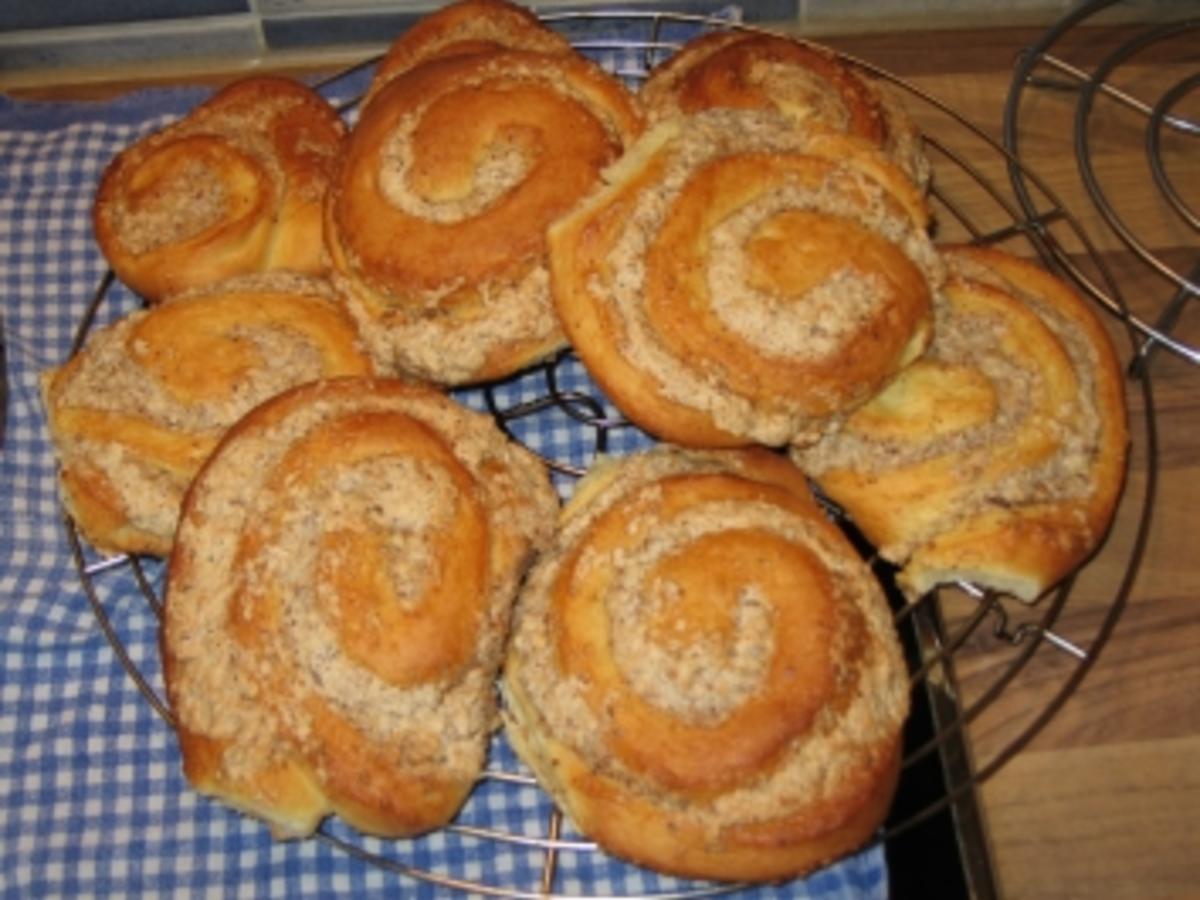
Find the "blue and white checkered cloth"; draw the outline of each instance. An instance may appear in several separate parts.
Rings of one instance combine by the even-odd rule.
[[[366,838],[331,820],[316,840],[275,842],[264,825],[194,793],[183,780],[174,734],[129,677],[103,632],[76,570],[56,493],[55,468],[37,388],[39,372],[66,359],[76,328],[107,267],[91,235],[90,209],[99,174],[116,151],[190,108],[207,94],[197,88],[138,92],[104,104],[23,104],[0,99],[0,271],[8,398],[0,470],[0,869],[0,892],[5,896],[167,895],[310,896],[383,894],[440,897],[458,893],[409,873],[416,869],[463,883],[484,884],[502,896],[539,894],[545,854],[537,846],[477,836],[476,828],[535,838],[546,837],[552,804],[535,785],[483,779],[451,829],[406,842]],[[145,601],[137,575],[160,587],[162,566],[151,562],[135,573],[126,563],[94,574],[95,597],[133,665],[160,692],[156,611]],[[565,822],[552,890],[561,895],[642,895],[703,889],[707,886],[663,877],[590,850]],[[883,849],[874,846],[801,882],[744,892],[753,897],[878,898],[888,894]],[[594,448],[589,432],[558,410],[513,420],[513,434],[556,459],[585,466]],[[507,384],[494,395],[505,408],[544,390],[536,375]],[[100,323],[136,308],[137,298],[117,284],[100,307]],[[597,392],[575,362],[560,368],[561,388]],[[523,771],[501,736],[493,747],[489,769]],[[609,452],[622,452],[646,442],[634,429],[612,431]],[[463,391],[456,396],[475,409],[485,407],[481,391]]]

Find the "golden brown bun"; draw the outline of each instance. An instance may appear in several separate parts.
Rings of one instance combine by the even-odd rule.
[[[352,312],[382,368],[447,385],[494,379],[516,371],[566,343],[549,301],[545,228],[597,184],[600,170],[616,158],[641,127],[631,96],[620,83],[578,55],[493,51],[430,60],[391,79],[364,110],[352,133],[327,206],[326,240]]]
[[[951,276],[938,303],[935,337],[929,353],[847,421],[844,430],[793,457],[850,516],[885,557],[903,566],[899,581],[915,597],[942,583],[963,579],[1031,601],[1089,556],[1105,534],[1121,490],[1127,450],[1126,416],[1121,371],[1108,335],[1089,306],[1061,281],[1034,264],[997,250],[961,246],[944,250]]]
[[[229,280],[136,312],[92,334],[80,352],[63,365],[43,373],[42,384],[50,431],[60,466],[61,495],[68,510],[87,540],[103,551],[165,555],[170,548],[180,504],[190,481],[224,431],[253,406],[290,386],[323,377],[373,373],[372,364],[327,281],[272,272]]]
[[[528,9],[505,0],[459,0],[423,17],[394,41],[376,69],[364,101],[368,102],[388,80],[430,58],[507,48],[545,53],[574,53],[573,48],[565,38],[546,26]]]
[[[230,84],[181,120],[133,144],[114,159],[102,176],[93,211],[94,231],[102,251],[119,278],[149,301],[241,274],[278,270],[320,274],[326,269],[322,248],[322,200],[345,129],[336,112],[320,95],[305,86],[283,78],[257,76]]]
[[[646,134],[606,176],[606,186],[550,228],[552,290],[560,320],[587,369],[629,419],[665,440],[692,447],[812,441],[854,406],[864,402],[925,348],[931,324],[931,286],[941,280],[940,262],[925,233],[928,212],[919,190],[875,149],[853,138],[829,132],[798,133],[775,112],[716,110],[663,121]]]
[[[887,154],[907,175],[920,185],[928,184],[930,170],[915,126],[885,83],[842,60],[827,48],[778,36],[746,31],[708,32],[688,42],[677,53],[651,71],[639,94],[651,123],[682,113],[689,114],[715,108],[772,108],[784,114],[802,128],[833,128],[871,143]]]
[[[439,827],[454,815],[478,776],[497,717],[494,686],[517,584],[532,553],[549,538],[558,502],[544,468],[531,454],[506,440],[489,418],[465,409],[432,388],[392,381],[350,378],[303,385],[256,408],[230,430],[190,488],[168,568],[162,646],[165,681],[176,719],[186,775],[196,789],[270,822],[279,837],[307,835],[330,813],[363,831],[384,836],[411,835]]]
[[[827,863],[865,843],[885,817],[897,779],[901,728],[908,709],[908,678],[886,601],[866,565],[815,505],[802,474],[784,458],[763,449],[701,452],[664,448],[604,464],[584,479],[562,516],[555,542],[536,564],[521,592],[503,678],[506,732],[523,760],[580,831],[614,854],[652,868],[681,876],[729,880],[787,879]]]

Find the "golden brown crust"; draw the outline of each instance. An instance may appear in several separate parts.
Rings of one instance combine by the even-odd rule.
[[[335,813],[360,830],[386,836],[411,835],[439,827],[454,815],[478,776],[496,716],[494,688],[516,587],[531,554],[548,540],[558,502],[544,468],[530,453],[508,442],[487,417],[468,411],[432,388],[385,380],[347,378],[303,385],[256,408],[232,428],[195,480],[188,494],[168,569],[162,649],[167,690],[176,716],[186,775],[197,789],[270,822],[280,836],[308,835],[324,816]]]
[[[506,0],[459,0],[423,17],[394,41],[377,67],[364,100],[365,105],[392,78],[431,58],[490,51],[504,48],[546,53],[574,54],[574,50],[565,38],[546,26],[528,9]]]
[[[866,141],[887,154],[915,182],[923,186],[929,181],[929,165],[922,151],[917,130],[897,100],[876,78],[843,60],[826,47],[779,36],[747,31],[710,32],[689,41],[674,55],[651,71],[639,94],[651,123],[680,114],[690,114],[716,108],[772,108],[791,118],[800,128],[831,128]]]
[[[835,859],[866,842],[886,814],[897,777],[900,730],[907,712],[907,676],[886,603],[869,570],[813,502],[802,474],[781,457],[763,450],[699,452],[662,448],[602,465],[587,477],[564,512],[555,543],[536,564],[521,592],[503,678],[506,730],[519,754],[579,829],[618,856],[676,875],[727,880],[769,880],[795,876]]]
[[[382,367],[448,385],[484,381],[511,373],[566,343],[550,303],[546,269],[546,227],[596,185],[600,170],[618,156],[641,126],[632,98],[620,83],[578,55],[496,51],[433,59],[390,80],[363,113],[350,138],[327,207],[326,241],[352,312]]]
[[[321,237],[323,196],[346,129],[335,111],[320,95],[301,84],[283,78],[258,76],[232,83],[177,122],[133,144],[114,159],[102,177],[93,209],[94,230],[101,248],[118,277],[149,301],[241,274],[285,270],[317,275],[325,270]]]
[[[229,280],[134,313],[92,334],[80,352],[66,363],[43,374],[42,385],[51,437],[58,457],[63,501],[84,536],[101,551],[165,555],[170,549],[179,507],[188,484],[224,431],[255,404],[288,387],[321,377],[371,373],[374,368],[327,282],[278,272]]]
[[[841,504],[886,557],[902,565],[901,584],[916,596],[941,583],[963,579],[1032,600],[1067,574],[1097,548],[1111,520],[1123,481],[1128,440],[1121,371],[1108,335],[1089,306],[1059,279],[1032,263],[997,250],[963,246],[944,249],[951,274],[938,308],[934,342],[928,355],[849,419],[842,432],[794,456],[832,499]]]
[[[881,155],[855,139],[830,133],[800,135],[780,116],[759,111],[717,110],[659,123],[606,175],[606,186],[550,228],[551,284],[560,320],[590,373],[631,420],[662,438],[688,447],[811,441],[851,409],[866,400],[919,353],[929,338],[931,286],[940,280],[940,264],[925,234],[927,211],[918,189]]]

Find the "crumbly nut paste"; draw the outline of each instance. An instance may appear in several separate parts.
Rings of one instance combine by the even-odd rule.
[[[200,160],[189,160],[159,180],[147,202],[139,202],[135,205],[119,194],[115,201],[107,206],[105,213],[112,223],[119,241],[129,253],[140,255],[181,241],[221,221],[230,205],[229,191],[225,182]]]
[[[719,224],[710,235],[710,259],[707,276],[712,308],[725,328],[774,357],[823,359],[835,354],[877,312],[882,291],[876,276],[847,265],[835,270],[832,275],[810,290],[802,303],[788,302],[750,285],[743,247],[761,223],[777,213],[804,205],[806,194],[789,186],[750,203]]]
[[[788,407],[785,400],[769,408],[733,391],[714,371],[673,355],[658,339],[644,309],[645,253],[677,198],[690,188],[690,179],[709,162],[734,154],[760,152],[804,154],[808,139],[790,121],[773,112],[716,110],[690,116],[669,147],[669,163],[653,189],[643,190],[606,259],[610,282],[593,273],[586,289],[601,302],[613,305],[623,326],[622,350],[633,365],[652,374],[664,395],[676,403],[708,412],[720,428],[772,446],[834,426],[834,422],[813,423],[808,412]],[[746,283],[742,242],[769,218],[789,209],[812,210],[853,220],[898,246],[933,283],[940,282],[942,267],[927,236],[887,195],[883,188],[867,175],[839,166],[817,189],[793,183],[779,184],[726,219],[710,235],[707,276],[711,306],[723,326],[770,357],[819,360],[836,351],[881,305],[881,291],[873,275],[847,263],[801,298],[776,298]]]
[[[363,397],[349,410],[321,396],[298,411],[230,443],[212,460],[194,510],[179,540],[189,548],[190,573],[185,585],[168,584],[166,640],[178,663],[172,695],[178,717],[187,728],[225,742],[223,770],[230,779],[251,779],[285,757],[304,752],[313,736],[303,697],[318,697],[381,748],[394,764],[468,779],[477,774],[495,718],[493,683],[523,558],[500,560],[494,533],[488,546],[472,550],[488,555],[486,584],[474,650],[465,665],[441,678],[400,688],[345,654],[337,639],[339,601],[316,569],[317,542],[338,529],[366,528],[384,538],[387,580],[395,589],[394,603],[417,610],[424,590],[452,560],[431,558],[429,550],[457,503],[460,487],[432,462],[388,454],[347,463],[332,461],[319,479],[289,481],[282,495],[269,484],[288,447],[345,415],[395,414],[419,420],[452,448],[488,511],[492,530],[503,530],[532,549],[546,541],[557,501],[541,466],[530,454],[502,440],[487,419],[416,398]],[[229,617],[263,592],[280,599],[279,627],[248,652],[229,631]],[[239,558],[244,534],[274,517],[271,540],[246,560]],[[403,640],[405,635],[385,635],[384,640]]]
[[[214,170],[202,157],[189,160],[157,181],[151,193],[117,191],[102,210],[126,252],[141,255],[197,235],[223,220],[234,208],[236,197],[220,170]],[[195,137],[214,138],[228,146],[245,161],[252,161],[256,176],[268,180],[275,203],[289,187],[270,129],[275,120],[301,101],[296,98],[265,99],[252,107],[243,105],[192,118],[186,118],[135,146],[129,178],[136,178],[136,165],[160,152],[171,149],[176,142]],[[297,149],[317,157],[332,158],[336,147],[309,141]],[[303,182],[295,187],[302,191],[313,187]]]
[[[1036,359],[1020,355],[1019,348],[1007,348],[1004,339],[1008,327],[1004,317],[990,312],[967,312],[943,296],[935,298],[935,335],[925,358],[930,361],[981,373],[996,401],[990,420],[942,433],[924,432],[918,440],[888,439],[856,431],[852,418],[847,427],[812,446],[792,450],[793,457],[804,470],[818,480],[831,468],[882,473],[940,458],[963,459],[957,475],[964,493],[942,519],[935,521],[901,545],[879,548],[888,559],[904,561],[920,544],[991,507],[1006,507],[1062,501],[1087,501],[1093,489],[1090,472],[1101,441],[1101,421],[1096,399],[1097,350],[1080,334],[1075,324],[1055,307],[983,265],[955,257],[951,273],[997,288],[1033,311],[1062,346],[1070,360],[1079,390],[1073,402],[1046,414],[1035,400],[1044,388]],[[986,448],[1007,446],[1027,428],[1052,437],[1056,445],[1054,455],[1034,466],[1011,471],[994,481],[979,478],[989,458]]]
[[[441,383],[460,383],[470,380],[497,350],[519,344],[547,347],[565,342],[550,300],[549,276],[544,251],[527,259],[515,259],[505,272],[473,284],[449,271],[443,283],[420,292],[396,296],[386,284],[377,283],[362,273],[351,242],[343,247],[356,273],[339,280],[350,310],[375,358],[390,370],[418,375]],[[452,101],[456,92],[493,89],[502,93],[506,85],[539,84],[576,104],[602,125],[613,148],[622,148],[627,138],[620,123],[582,87],[560,73],[512,64],[480,67],[479,72],[448,85],[445,92],[429,97],[399,118],[383,150],[377,188],[390,205],[415,219],[450,226],[485,214],[523,183],[536,165],[525,147],[508,140],[502,130],[484,149],[468,190],[456,197],[431,198],[413,186],[414,136],[431,108]]]
[[[364,292],[360,284],[337,274],[333,278],[345,296],[345,304],[373,358],[387,370],[426,378],[441,383],[460,383],[471,379],[497,350],[515,342],[554,343],[561,330],[549,307],[549,275],[544,265],[530,264],[523,275],[511,281],[497,280],[469,288],[457,282],[424,298],[421,305],[430,307],[426,313],[416,315],[401,305],[380,307],[374,295]],[[437,304],[459,289],[469,291],[472,305],[439,309]]]
[[[732,604],[733,637],[716,641],[692,632],[678,638],[649,630],[649,625],[671,600],[672,584],[647,576],[655,564],[690,543],[723,533],[768,532],[813,552],[830,575],[838,623],[831,629],[832,655],[861,651],[852,667],[839,666],[834,703],[820,710],[808,731],[792,740],[777,762],[748,781],[701,800],[675,793],[613,755],[605,740],[612,710],[598,710],[587,700],[587,685],[576,676],[564,677],[558,661],[552,595],[555,583],[597,519],[618,504],[652,511],[659,482],[679,474],[733,474],[717,454],[661,448],[633,462],[622,460],[620,473],[563,525],[553,547],[541,557],[521,593],[510,655],[521,659],[518,684],[505,684],[505,690],[525,696],[522,712],[542,719],[537,732],[547,731],[581,756],[588,766],[667,807],[686,811],[714,833],[730,824],[769,821],[790,808],[819,802],[843,774],[865,764],[863,748],[895,734],[907,711],[906,679],[886,601],[869,572],[847,548],[832,545],[823,533],[787,509],[764,502],[713,501],[696,504],[664,525],[633,520],[628,531],[640,536],[633,549],[608,556],[587,548],[576,559],[577,574],[599,566],[613,575],[602,601],[610,629],[610,650],[626,690],[677,720],[717,726],[761,688],[776,644],[772,625],[778,611],[753,581],[742,584]],[[509,703],[505,715],[517,715]]]
[[[919,131],[906,112],[902,99],[898,96],[898,90],[889,83],[874,78],[868,82],[879,97],[887,134],[886,151],[917,185],[928,186],[932,177],[932,168],[924,149],[923,139]]]
[[[736,73],[743,90],[754,89],[761,94],[763,106],[775,108],[786,115],[801,128],[815,126],[844,132],[850,130],[852,115],[841,93],[833,89],[827,76],[794,61],[774,59],[768,57],[750,62]],[[924,153],[920,136],[892,87],[878,78],[854,69],[846,74],[861,86],[873,107],[871,115],[881,121],[883,128],[883,150],[918,185],[927,185],[930,178],[930,165]],[[681,112],[679,99],[680,83],[689,77],[691,70],[683,66],[672,80],[664,82],[646,111],[651,119],[659,120]],[[718,47],[713,50],[713,56],[725,52],[727,48]],[[728,45],[736,49],[739,39],[731,38]],[[747,35],[746,40],[757,41],[759,37]],[[697,64],[703,66],[706,61],[702,59]]]
[[[824,79],[804,69],[782,63],[759,62],[752,70],[766,91],[785,112],[802,124],[809,119],[844,130],[850,115]],[[930,165],[924,153],[920,137],[891,86],[875,78],[862,76],[861,80],[876,104],[885,129],[883,150],[916,184],[927,185],[930,178]]]
[[[413,136],[432,100],[398,120],[384,150],[378,184],[381,192],[391,205],[413,217],[443,224],[453,224],[478,215],[486,210],[523,180],[531,166],[531,162],[519,147],[499,137],[487,146],[472,175],[471,187],[463,195],[448,198],[430,199],[408,185],[414,163]]]
[[[128,419],[143,429],[167,434],[171,439],[213,444],[227,428],[260,403],[290,387],[326,376],[350,373],[326,354],[314,335],[299,325],[305,306],[341,321],[331,288],[320,282],[284,273],[241,277],[183,295],[150,310],[138,310],[91,335],[80,356],[54,379],[48,397],[53,422],[70,411],[93,411]],[[55,448],[65,469],[81,464],[102,473],[112,485],[119,487],[125,514],[131,525],[155,534],[171,535],[191,468],[182,460],[162,461],[121,438],[91,439],[83,432],[58,435]],[[195,379],[217,378],[213,370],[223,351],[239,348],[251,363],[238,369],[235,377],[196,394],[172,384],[171,376]],[[148,319],[172,315],[180,304],[190,305],[201,328],[172,332],[168,341],[151,343],[140,335]],[[278,292],[274,314],[249,323],[237,314],[239,290]],[[341,340],[355,341],[351,324],[346,321]],[[257,312],[270,311],[270,303],[263,303]]]
[[[678,552],[697,539],[723,531],[756,525],[753,515],[741,515],[735,504],[715,504],[692,515],[682,515],[663,528],[654,530],[634,552],[620,555],[619,569],[607,607],[612,629],[612,650],[616,664],[631,688],[657,707],[690,721],[717,721],[737,707],[761,685],[774,649],[771,608],[757,585],[749,583],[737,594],[733,612],[735,638],[727,645],[711,637],[650,634],[650,626],[668,610],[680,587],[669,579],[653,578],[653,568],[659,560]]]
[[[758,60],[750,66],[749,73],[750,83],[759,86],[802,126],[807,118],[842,131],[846,130],[851,116],[838,92],[831,90],[828,80],[821,75],[807,68],[790,63],[765,60]]]

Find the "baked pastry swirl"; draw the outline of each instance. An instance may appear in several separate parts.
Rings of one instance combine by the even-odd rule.
[[[525,7],[502,0],[457,0],[423,17],[395,40],[377,66],[365,97],[364,104],[391,78],[430,58],[507,48],[547,53],[575,53],[574,49],[566,38],[546,26]]]
[[[119,278],[149,301],[241,274],[278,270],[320,275],[326,267],[322,247],[322,200],[345,129],[335,110],[318,94],[304,85],[280,77],[253,76],[231,84],[176,123],[133,144],[114,159],[101,178],[93,210],[94,231],[101,249]]]
[[[1122,487],[1128,439],[1121,373],[1110,339],[1091,309],[1065,284],[1036,265],[999,250],[960,246],[944,249],[951,275],[937,304],[935,339],[926,357],[901,373],[881,394],[852,415],[840,432],[793,456],[831,499],[840,504],[885,557],[902,566],[898,580],[915,597],[941,583],[964,579],[1032,601],[1091,554],[1105,534]]]
[[[849,410],[865,401],[926,347],[931,325],[931,290],[941,279],[941,264],[925,232],[928,213],[920,191],[876,150],[851,137],[824,131],[799,133],[779,114],[755,110],[713,110],[655,125],[606,176],[606,185],[550,228],[551,272],[555,304],[565,330],[590,373],[631,420],[665,440],[688,446],[773,445],[814,440]]]
[[[612,853],[658,870],[683,876],[731,880],[781,879],[808,871],[861,845],[885,817],[897,778],[901,726],[908,712],[908,679],[885,598],[867,567],[814,503],[802,474],[783,457],[762,449],[701,452],[664,448],[608,463],[587,476],[564,511],[554,544],[535,564],[522,590],[503,678],[505,730],[519,754],[578,828]]]
[[[639,131],[640,120],[631,96],[619,82],[577,54],[496,50],[429,60],[391,79],[368,104],[351,135],[327,207],[326,239],[351,311],[382,368],[444,384],[464,384],[508,375],[565,343],[551,305],[546,266],[546,227],[598,183],[600,170],[615,159]]]
[[[180,505],[189,482],[226,429],[251,408],[271,396],[297,384],[325,377],[371,374],[374,367],[327,281],[282,273],[235,278],[132,313],[106,328],[93,332],[81,351],[61,366],[43,373],[42,385],[50,432],[58,459],[62,498],[77,526],[94,546],[105,551],[165,555],[170,549]]]
[[[517,584],[531,553],[549,538],[558,502],[544,468],[530,453],[507,441],[487,417],[467,410],[432,388],[391,381],[350,378],[303,385],[256,408],[230,430],[188,493],[167,575],[162,646],[165,681],[176,720],[185,774],[196,789],[270,822],[277,836],[304,836],[331,812],[364,832],[388,836],[411,835],[438,827],[452,818],[477,778],[497,719],[494,686]]]
[[[886,84],[819,45],[752,31],[710,32],[688,41],[677,53],[651,71],[639,94],[651,123],[679,114],[689,114],[713,108],[771,108],[787,116],[800,128],[816,127],[841,131],[877,146],[920,186],[928,183],[930,171],[918,130]]]

